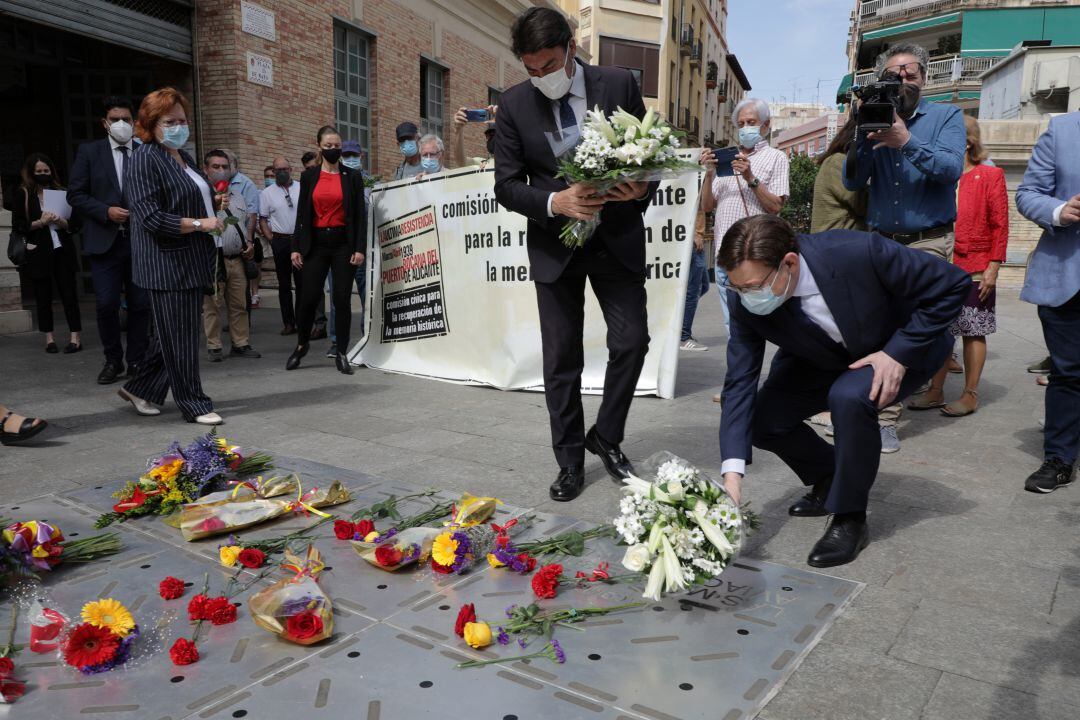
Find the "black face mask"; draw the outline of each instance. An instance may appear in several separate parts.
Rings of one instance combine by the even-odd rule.
[[[34,176],[35,182],[39,185],[43,187],[52,184],[52,177],[51,173],[36,173]]]
[[[288,170],[277,170],[275,173],[275,179],[277,184],[283,186],[288,186],[291,182],[291,172]]]
[[[341,148],[331,148],[329,149],[324,149],[321,151],[323,159],[331,164],[336,164],[339,160],[341,156]]]
[[[492,136],[488,138],[486,144],[486,148],[489,154],[493,156],[495,147],[495,138],[493,134]]]
[[[899,104],[897,111],[901,118],[905,119],[910,119],[919,105],[921,94],[920,88],[910,83],[905,83],[900,87],[899,100]]]

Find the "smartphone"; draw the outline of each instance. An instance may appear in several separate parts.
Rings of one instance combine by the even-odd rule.
[[[489,119],[489,113],[487,109],[466,109],[466,116],[467,122],[487,122]]]
[[[713,154],[717,162],[715,174],[718,176],[729,176],[733,175],[733,171],[731,163],[738,156],[739,149],[736,145],[722,148],[712,148]]]

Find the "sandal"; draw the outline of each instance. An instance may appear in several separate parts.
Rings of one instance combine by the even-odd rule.
[[[951,355],[947,362],[948,368],[948,372],[954,374],[962,374],[964,371],[962,366],[957,360],[955,355]]]
[[[45,353],[55,354],[59,352],[58,347],[55,342],[48,342],[45,348]]]
[[[44,420],[33,418],[25,418],[21,424],[18,432],[12,433],[3,429],[6,425],[8,419],[14,415],[14,412],[9,410],[0,421],[0,444],[5,445],[13,445],[21,443],[35,436],[45,429],[48,423]]]
[[[941,413],[946,416],[951,417],[961,417],[969,415],[975,412],[978,407],[978,393],[976,390],[965,388],[960,400],[948,404],[941,408]],[[974,406],[969,406],[963,402],[963,396],[969,394],[975,399]]]
[[[933,402],[926,399],[930,391],[935,391],[943,392],[943,387],[936,387],[931,384],[927,391],[921,393],[908,402],[907,407],[912,410],[919,411],[945,407],[946,403],[942,400]]]

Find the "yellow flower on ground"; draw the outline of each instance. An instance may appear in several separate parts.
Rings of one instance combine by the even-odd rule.
[[[447,567],[453,566],[456,561],[456,553],[459,544],[457,540],[454,540],[451,533],[443,533],[435,538],[432,551],[432,556],[437,564]]]
[[[481,649],[488,646],[492,643],[492,632],[490,626],[484,622],[472,622],[466,624],[464,628],[464,638],[467,644],[476,649]]]
[[[243,549],[241,546],[222,546],[219,551],[219,555],[221,564],[227,567],[234,567],[239,556]]]
[[[82,609],[82,620],[87,623],[96,627],[108,630],[118,636],[125,637],[135,626],[135,621],[129,610],[119,602],[111,598],[87,603]]]
[[[494,553],[489,553],[487,557],[487,561],[492,568],[500,568],[505,567],[505,563],[501,562]]]
[[[379,533],[376,531],[370,531],[364,538],[364,542],[371,543],[375,541],[379,538]]]
[[[184,461],[178,458],[157,466],[148,473],[151,478],[160,483],[164,483],[174,479],[183,466]]]

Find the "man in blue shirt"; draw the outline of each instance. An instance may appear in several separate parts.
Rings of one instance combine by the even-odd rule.
[[[930,252],[948,263],[951,259],[954,244],[953,225],[956,215],[956,193],[958,181],[963,172],[966,135],[962,112],[952,105],[928,102],[920,97],[929,61],[926,51],[918,45],[903,43],[892,47],[878,57],[875,68],[879,77],[892,72],[902,80],[901,107],[895,113],[892,127],[876,132],[857,134],[855,145],[856,167],[849,173],[847,158],[844,163],[843,183],[850,191],[869,186],[867,221],[870,229],[910,247]],[[879,416],[882,439],[882,452],[896,452],[901,447],[895,429],[902,409],[898,403],[883,409]],[[923,409],[937,406],[916,398],[908,407]]]

